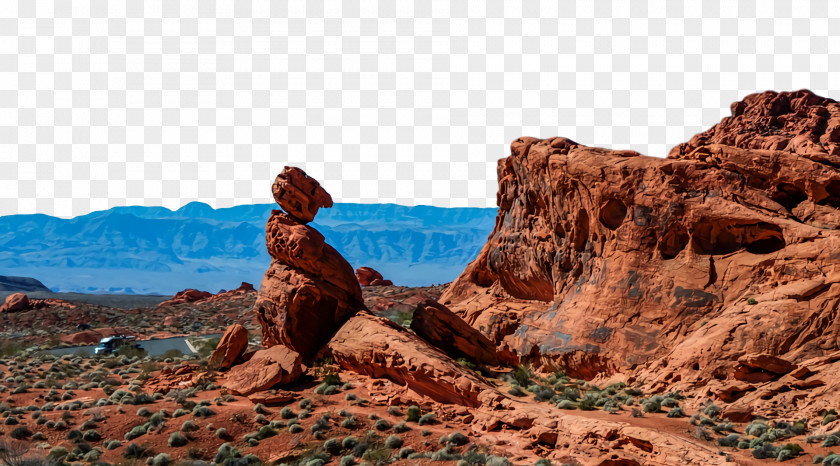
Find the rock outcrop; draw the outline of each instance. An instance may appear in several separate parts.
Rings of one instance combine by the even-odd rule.
[[[210,367],[221,369],[228,369],[237,363],[241,358],[248,346],[248,332],[241,324],[233,324],[224,333],[209,360]]]
[[[370,267],[365,267],[356,268],[355,274],[358,281],[361,286],[392,286],[393,282],[390,280],[385,280],[381,274],[381,273]]]
[[[498,363],[495,347],[492,341],[439,302],[430,299],[418,304],[414,312],[410,327],[412,331],[431,344],[453,357],[464,357],[472,362],[482,364],[494,364]]]
[[[313,219],[319,207],[332,206],[331,198],[316,181],[297,168],[287,166],[278,177],[273,190],[276,202],[288,212],[274,211],[266,225],[267,246],[272,262],[262,282],[255,305],[256,312],[263,329],[263,346],[284,345],[299,353],[306,361],[313,357],[345,321],[364,306],[361,290],[351,266],[337,251],[327,244],[319,232],[305,223]]]
[[[351,318],[335,335],[327,345],[328,352],[342,368],[373,377],[390,379],[436,401],[475,407],[481,405],[482,393],[496,391],[471,371],[456,362],[431,345],[389,320],[373,316],[365,310]]]
[[[23,293],[14,293],[7,296],[4,302],[0,307],[0,312],[17,312],[30,309],[31,305],[30,301],[27,295]]]
[[[631,151],[615,151],[584,146],[565,138],[514,140],[510,157],[499,161],[498,215],[495,227],[479,256],[441,296],[442,302],[519,360],[528,360],[545,369],[562,367],[571,375],[587,378],[621,371],[671,389],[713,388],[746,367],[739,359],[748,354],[764,354],[796,364],[838,349],[840,284],[840,180],[840,104],[805,91],[755,94],[732,106],[732,116],[671,151],[667,159],[646,157]],[[783,375],[765,370],[773,380]]]
[[[179,304],[195,302],[209,298],[213,296],[212,293],[205,291],[201,291],[194,289],[186,289],[177,293],[173,297],[168,300],[161,302],[157,307],[162,307],[171,306]]]
[[[265,391],[276,385],[283,385],[297,381],[304,369],[300,355],[287,347],[282,345],[277,345],[264,350],[256,351],[248,361],[242,364],[234,366],[228,373],[224,387],[233,393],[246,396],[258,392]]]

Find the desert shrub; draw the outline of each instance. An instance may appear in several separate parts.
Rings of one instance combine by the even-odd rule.
[[[147,433],[147,425],[141,425],[133,428],[127,433],[125,434],[124,438],[127,440],[133,440]]]
[[[487,459],[485,466],[512,466],[512,464],[507,458],[503,457],[496,456],[490,455]]]
[[[254,419],[254,422],[260,424],[267,424],[268,420],[266,416],[262,414],[257,414]]]
[[[289,432],[295,434],[303,432],[303,427],[298,424],[293,424],[288,428]]]
[[[715,418],[719,416],[721,412],[721,408],[716,405],[712,403],[705,407],[703,411],[704,414],[712,418]]]
[[[284,407],[280,412],[281,417],[284,419],[291,419],[296,417],[296,414],[288,407]]]
[[[26,439],[32,435],[32,432],[25,426],[20,426],[11,431],[10,435],[13,439],[20,440]]]
[[[120,447],[122,443],[118,440],[108,440],[104,442],[104,445],[107,450],[112,450]]]
[[[577,409],[576,405],[572,401],[565,399],[559,401],[556,406],[560,409],[571,410]]]
[[[758,304],[758,302],[754,297],[750,297],[749,299],[748,297],[747,304],[750,305],[754,305]]]
[[[347,450],[351,450],[357,446],[360,442],[356,437],[350,436],[348,436],[343,439],[341,443],[342,447],[343,448]]]
[[[657,400],[653,399],[649,399],[643,403],[642,407],[643,407],[644,412],[651,413],[655,413],[660,411],[661,407],[661,403]]]
[[[576,401],[579,400],[580,396],[580,392],[577,388],[573,387],[566,387],[563,392],[563,397],[567,399],[572,401]]]
[[[765,433],[769,430],[769,426],[765,422],[761,421],[752,421],[745,429],[745,434],[758,437]]]
[[[96,430],[92,429],[85,431],[82,437],[83,440],[90,442],[96,442],[102,439],[102,436]]]
[[[300,408],[302,409],[306,409],[310,407],[312,403],[311,399],[307,398],[305,399],[300,400],[299,405]]]
[[[740,437],[738,434],[733,433],[728,435],[724,437],[718,438],[717,442],[720,446],[727,447],[736,447],[739,441]]]
[[[149,409],[145,407],[141,407],[137,412],[137,416],[143,417],[147,417],[151,416],[152,413]]]
[[[760,445],[753,448],[752,453],[753,457],[757,459],[776,459],[779,455],[781,448],[775,446],[771,443],[764,443]]]
[[[180,429],[183,432],[193,432],[199,430],[199,426],[192,420],[188,420],[184,422],[183,422]]]
[[[383,419],[380,419],[374,423],[374,428],[377,430],[381,431],[385,431],[389,430],[392,426],[391,425],[387,420]]]
[[[593,393],[588,393],[579,401],[578,405],[579,409],[586,411],[590,411],[596,408],[595,404],[598,398],[595,398],[597,395]]]
[[[837,414],[827,414],[823,417],[822,424],[823,425],[825,425],[837,420],[838,417]]]
[[[436,418],[434,413],[428,413],[421,416],[418,421],[418,424],[421,425],[433,424],[437,422]]]
[[[165,466],[171,464],[172,460],[169,454],[165,453],[160,453],[154,457],[151,463],[152,466]]]
[[[394,416],[402,416],[402,413],[398,406],[389,406],[387,410],[387,413]]]
[[[717,433],[722,433],[728,431],[734,431],[735,426],[731,422],[725,421],[720,423],[713,426],[712,430]]]
[[[674,407],[668,412],[667,417],[672,418],[681,417],[685,417],[685,415],[684,410],[680,407]]]
[[[216,414],[212,409],[206,406],[196,406],[192,413],[194,417],[200,418],[204,418],[212,416]]]
[[[463,434],[459,432],[454,432],[446,438],[446,442],[457,446],[461,446],[465,445],[469,442],[469,438]]]
[[[137,459],[149,456],[151,452],[147,447],[132,443],[126,447],[123,453],[123,456],[128,459]]]
[[[533,375],[533,374],[529,365],[525,364],[526,365],[517,365],[512,375],[513,379],[517,381],[520,386],[528,386],[530,383],[530,379]]]
[[[345,455],[340,459],[339,466],[347,466],[354,465],[355,463],[355,459],[353,455]]]
[[[391,435],[386,439],[385,444],[386,448],[392,449],[400,448],[403,444],[403,440],[397,436],[395,435]]]
[[[832,447],[840,445],[840,436],[834,435],[836,434],[831,434],[826,437],[822,444],[823,447]]]
[[[181,432],[177,431],[170,434],[168,441],[168,445],[171,447],[179,447],[187,445],[188,441],[187,437]]]
[[[419,407],[414,405],[407,408],[406,421],[411,422],[418,422],[421,416],[421,412]]]
[[[526,394],[522,389],[520,385],[516,384],[512,384],[511,387],[508,392],[510,395],[520,397],[525,396]]]
[[[456,461],[461,459],[461,456],[454,451],[452,445],[446,445],[446,446],[432,454],[431,459],[433,461]]]
[[[406,422],[402,422],[397,424],[393,427],[394,432],[399,433],[403,433],[408,431],[411,429],[404,423]]]
[[[353,428],[356,423],[356,420],[354,416],[351,416],[346,418],[340,423],[341,427],[346,428]]]
[[[701,440],[709,441],[713,440],[711,435],[704,427],[700,426],[699,426],[693,431],[693,436]]]

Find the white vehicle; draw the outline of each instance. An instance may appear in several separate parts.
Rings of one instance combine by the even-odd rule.
[[[141,351],[144,350],[142,346],[136,342],[137,336],[116,335],[114,336],[102,338],[98,346],[94,347],[94,353],[97,355],[103,355],[115,353],[120,347],[129,346]]]

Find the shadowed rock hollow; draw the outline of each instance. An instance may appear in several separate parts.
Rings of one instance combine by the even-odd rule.
[[[441,301],[518,360],[529,360],[545,368],[563,368],[573,375],[590,378],[600,374],[630,373],[669,387],[714,389],[738,373],[761,372],[765,380],[782,376],[763,367],[750,367],[738,362],[745,355],[780,358],[794,365],[838,349],[838,298],[840,286],[840,146],[840,103],[804,91],[754,94],[732,105],[732,116],[672,150],[666,160],[630,152],[587,147],[565,138],[520,138],[511,144],[511,155],[498,163],[499,193],[496,225],[480,255],[441,297]]]

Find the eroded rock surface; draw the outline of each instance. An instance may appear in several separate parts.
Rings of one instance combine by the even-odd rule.
[[[359,267],[355,272],[358,281],[361,286],[392,286],[393,282],[390,280],[385,280],[381,274],[381,273],[370,267]]]
[[[445,306],[434,300],[430,299],[416,305],[411,323],[410,328],[422,338],[452,357],[464,357],[474,363],[495,365],[497,361],[495,346],[491,340],[471,326]]]
[[[561,367],[573,376],[588,377],[621,372],[642,378],[664,389],[704,387],[710,381],[732,379],[742,356],[753,353],[781,358],[794,365],[838,349],[840,280],[840,231],[840,157],[834,140],[840,133],[840,104],[805,92],[756,94],[733,106],[733,116],[675,149],[664,159],[584,146],[565,138],[514,140],[510,157],[499,161],[498,217],[494,231],[478,257],[447,290],[440,300],[512,356],[546,368]],[[764,370],[775,380],[783,375]]]
[[[16,312],[30,309],[31,304],[27,295],[23,293],[14,293],[9,295],[5,298],[4,302],[0,307],[0,312]]]
[[[325,207],[332,207],[333,203],[331,196],[324,190],[316,180],[310,177],[300,168],[288,166],[277,176],[272,188],[274,198],[284,211],[300,223],[308,223],[312,221],[320,208]]]

